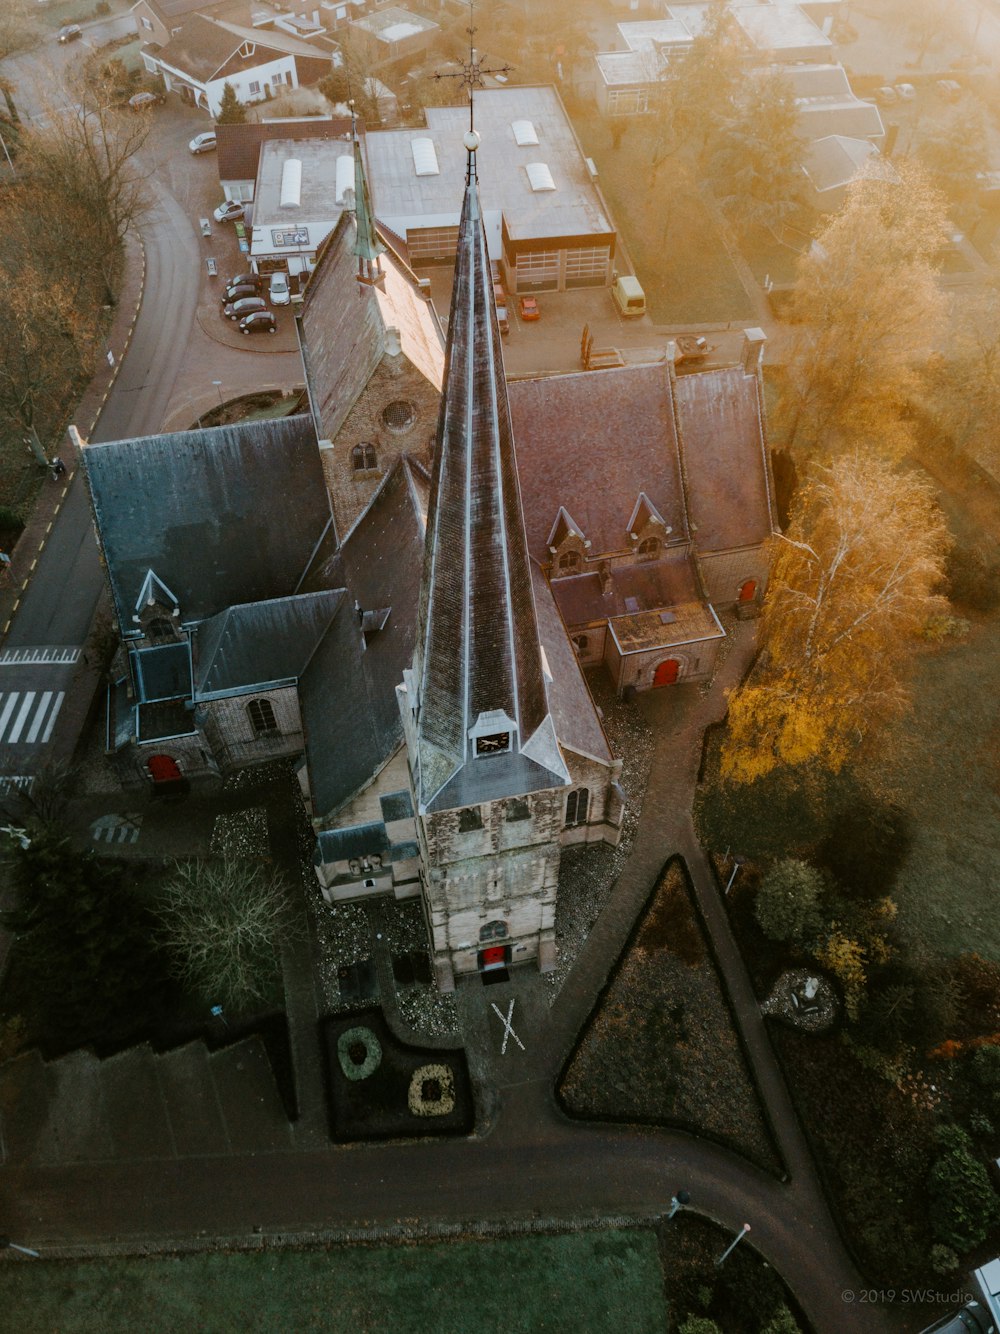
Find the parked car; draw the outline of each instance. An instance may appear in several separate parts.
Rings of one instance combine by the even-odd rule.
[[[232,304],[238,300],[250,297],[260,297],[260,284],[240,283],[227,285],[220,299],[220,303],[224,306]]]
[[[76,24],[69,24],[61,27],[58,33],[58,39],[59,43],[64,44],[82,37],[82,29],[80,25]]]
[[[226,200],[214,210],[213,215],[216,221],[220,222],[241,220],[244,215],[244,205],[238,201]]]
[[[525,295],[519,298],[519,310],[520,316],[523,321],[530,322],[539,320],[540,316],[540,311],[536,299],[532,296]]]
[[[239,330],[246,335],[264,332],[274,334],[277,330],[277,321],[273,313],[267,310],[251,312],[239,321]]]
[[[237,321],[252,313],[267,310],[266,302],[258,296],[240,298],[223,306],[223,313],[226,318]]]
[[[922,1334],[994,1334],[995,1324],[989,1314],[978,1301],[970,1301],[965,1307],[951,1315],[944,1317],[922,1331]]]
[[[948,102],[955,102],[959,100],[962,94],[962,88],[961,84],[954,80],[948,79],[937,81],[936,87],[939,94]]]
[[[916,99],[917,95],[917,91],[915,86],[907,82],[903,82],[893,86],[899,98],[904,101],[911,101]]]
[[[896,89],[892,86],[886,85],[875,88],[874,97],[878,105],[887,106],[898,104],[899,96]]]
[[[229,278],[226,283],[226,287],[229,288],[239,285],[246,285],[253,286],[258,292],[262,289],[264,282],[263,278],[258,274],[251,271],[240,273]]]
[[[189,151],[193,154],[200,154],[216,150],[217,144],[216,135],[214,131],[207,131],[199,134],[192,139],[189,143]]]
[[[287,272],[275,271],[270,275],[269,286],[269,299],[274,306],[284,306],[289,304],[291,297]]]
[[[134,110],[139,110],[156,105],[162,105],[165,100],[163,95],[148,91],[142,91],[131,96],[128,100],[128,106]]]

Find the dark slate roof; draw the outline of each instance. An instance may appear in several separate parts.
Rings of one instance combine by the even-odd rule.
[[[330,519],[329,502],[310,418],[300,417],[199,430],[86,446],[83,459],[116,612],[123,630],[133,629],[131,616],[146,573],[151,567],[178,598],[183,622],[202,620],[236,604],[291,595]]]
[[[343,590],[333,590],[235,606],[201,623],[196,630],[196,689],[200,697],[229,692],[244,687],[256,687],[300,678],[344,596]]]
[[[220,124],[216,126],[218,175],[221,181],[251,180],[256,178],[261,144],[268,140],[350,140],[351,124],[349,119],[341,117],[330,119],[312,117],[299,120],[248,122],[241,124]]]
[[[318,864],[325,863],[329,864],[362,856],[387,853],[390,847],[384,823],[374,822],[368,824],[321,832],[316,840],[318,845],[314,860]]]
[[[540,568],[533,564],[532,573],[541,640],[552,677],[549,693],[559,744],[577,753],[610,765],[612,759],[610,748],[576,653],[553,599],[553,592]]]
[[[416,619],[424,535],[418,492],[406,458],[398,460],[345,542],[342,554],[346,595],[301,680],[300,690],[312,800],[317,814],[324,817],[338,809],[373,777],[404,741],[395,690],[412,661],[416,635]],[[375,607],[392,609],[384,628],[363,640],[355,601],[362,611]]]
[[[211,8],[211,0],[207,4],[205,0],[148,0],[152,8],[164,19],[170,19],[177,18],[196,10],[203,10]]]
[[[471,154],[460,223],[446,353],[445,386],[437,434],[419,622],[416,782],[422,810],[447,809],[565,784],[569,779],[557,743],[545,687],[490,266],[475,176],[475,152]],[[469,731],[487,714],[511,720],[514,728],[498,725],[489,730],[512,733],[508,752],[481,758],[470,755]]]
[[[676,396],[686,466],[688,505],[697,551],[708,552],[754,545],[768,538],[777,525],[773,512],[770,478],[757,377],[738,366],[678,376]]]
[[[642,490],[678,539],[687,533],[669,369],[665,362],[601,371],[511,381],[508,388],[529,548],[532,557],[544,563],[549,559],[547,543],[561,505],[567,510],[591,544],[590,555],[629,550],[628,525]]]
[[[411,271],[388,249],[379,258],[385,281],[380,287],[358,284],[358,260],[354,253],[358,232],[353,212],[343,212],[324,246],[308,288],[298,328],[307,384],[318,435],[332,440],[385,354],[386,328],[398,328],[403,354],[436,389],[441,387],[444,361],[443,340],[436,312]]]
[[[688,551],[686,547],[659,560],[611,567],[608,591],[604,592],[597,571],[553,580],[552,595],[567,626],[578,627],[620,615],[672,606],[699,600],[700,595]]]
[[[190,642],[186,639],[181,642],[145,648],[130,653],[138,701],[143,704],[192,697],[192,667]]]
[[[194,14],[185,20],[182,27],[156,53],[157,59],[201,82],[209,81],[241,46],[243,39],[200,14]],[[271,58],[264,49],[256,63],[264,63]],[[261,47],[266,47],[266,42],[261,41]]]

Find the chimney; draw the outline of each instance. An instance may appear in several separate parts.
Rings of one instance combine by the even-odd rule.
[[[744,330],[744,337],[741,352],[741,364],[745,374],[750,375],[755,375],[759,373],[762,363],[764,345],[768,338],[762,329],[757,327]]]
[[[612,580],[610,564],[605,560],[600,566],[598,571],[600,580],[602,595],[609,595],[612,591]]]

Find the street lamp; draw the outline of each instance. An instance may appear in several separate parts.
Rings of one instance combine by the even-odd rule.
[[[732,859],[733,863],[733,868],[727,884],[724,891],[724,895],[728,896],[739,870],[745,861],[745,858],[735,854]]]
[[[224,404],[221,390],[223,381],[219,380],[213,380],[211,384],[216,388],[219,400],[220,409],[224,409]]]
[[[40,1253],[32,1249],[13,1243],[8,1236],[0,1236],[0,1250],[5,1249],[12,1249],[34,1258],[40,1258]]]
[[[670,1209],[666,1217],[666,1221],[671,1221],[679,1211],[683,1207],[687,1206],[690,1202],[690,1195],[685,1189],[678,1189],[672,1198]]]
[[[725,1261],[739,1243],[748,1234],[752,1226],[748,1223],[744,1223],[741,1230],[730,1244],[720,1256],[714,1262],[716,1268],[721,1268]]]

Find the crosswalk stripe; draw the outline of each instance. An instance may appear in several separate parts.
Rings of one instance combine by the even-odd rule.
[[[6,703],[0,716],[0,739],[2,739],[7,722],[14,708],[19,697],[19,692],[15,692],[9,695]]]
[[[25,695],[18,714],[7,738],[8,744],[13,744],[18,741],[28,715],[35,699],[37,691],[28,691]]]
[[[83,650],[76,647],[52,646],[32,646],[17,648],[9,648],[0,652],[0,666],[41,665],[74,665],[79,659]]]
[[[35,743],[42,725],[45,715],[54,692],[47,691],[42,694],[40,703],[36,712],[26,739],[29,744]]]
[[[49,741],[54,725],[55,721],[65,697],[65,692],[59,692],[51,711],[42,738],[42,745]]]

